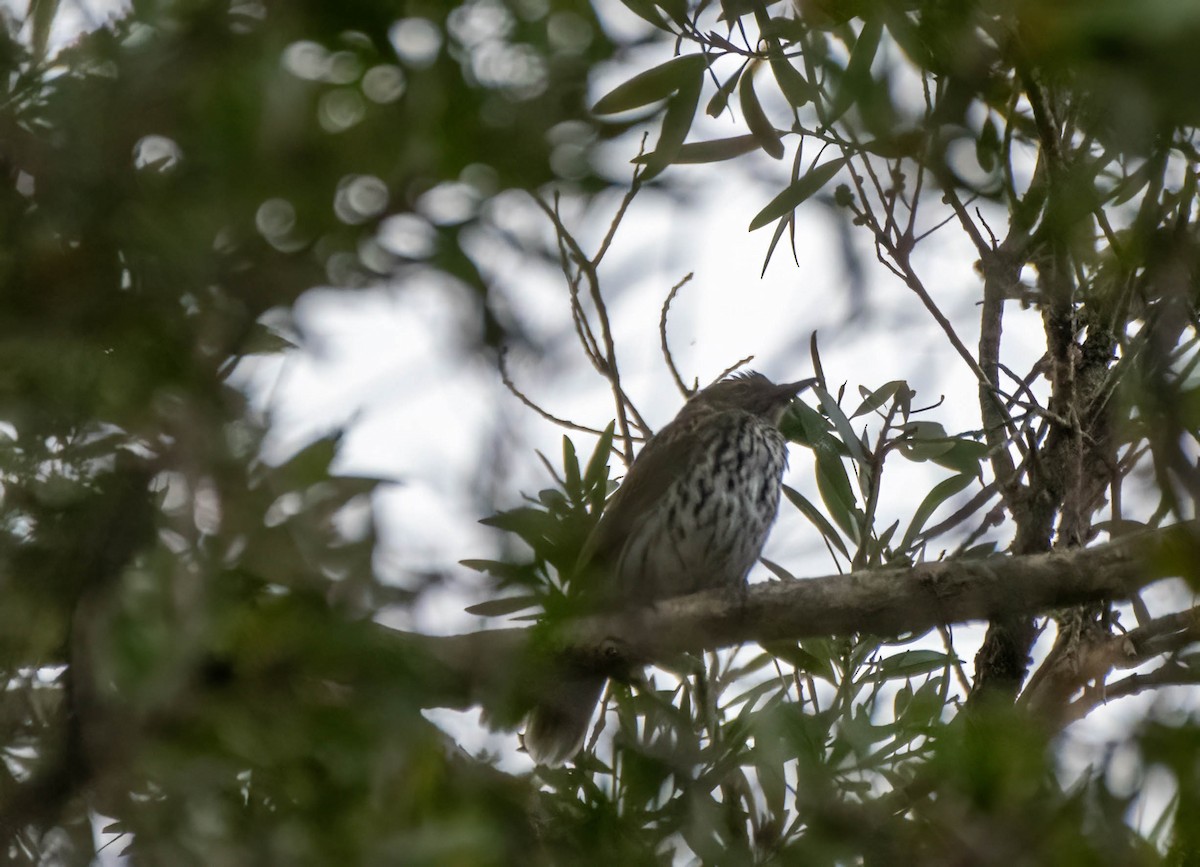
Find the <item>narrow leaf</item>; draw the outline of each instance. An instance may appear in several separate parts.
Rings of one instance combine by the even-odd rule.
[[[468,613],[479,616],[492,617],[503,616],[533,608],[538,604],[538,598],[531,595],[521,595],[491,600],[469,606],[464,610]]]
[[[869,20],[864,23],[853,49],[846,69],[837,92],[830,106],[829,115],[825,119],[825,124],[831,124],[843,115],[857,98],[862,97],[865,88],[871,80],[870,69],[879,45],[882,32],[882,24],[877,20]]]
[[[650,104],[669,97],[699,77],[710,61],[703,54],[689,54],[676,57],[660,65],[639,74],[615,88],[599,100],[592,109],[595,114],[612,114]]]
[[[833,397],[823,388],[818,385],[813,388],[814,393],[819,397],[825,415],[833,424],[841,440],[849,452],[850,457],[855,461],[861,464],[867,464],[867,457],[849,421]]]
[[[814,505],[798,491],[784,484],[783,490],[786,497],[819,531],[842,555],[849,559],[849,555],[844,543],[836,529]]]
[[[816,458],[816,479],[819,492],[832,518],[853,541],[859,538],[859,529],[854,511],[856,502],[848,476],[839,456],[831,450],[818,445],[814,450]]]
[[[765,152],[777,160],[784,156],[785,150],[778,132],[767,117],[753,88],[753,73],[749,72],[741,77],[739,88],[739,98],[747,125]]]
[[[765,257],[760,277],[764,276],[776,248],[784,232],[793,222],[792,214],[779,218]]]
[[[645,169],[641,176],[641,181],[647,181],[659,174],[669,165],[673,163],[685,139],[694,119],[703,84],[702,69],[690,80],[685,82],[670,100],[665,113],[661,132],[652,158],[647,161]]]
[[[754,217],[749,227],[750,231],[756,230],[789,213],[818,191],[836,175],[847,161],[843,158],[838,158],[813,169],[793,182],[778,195]]]
[[[674,161],[675,164],[699,164],[727,160],[755,150],[760,146],[758,140],[752,133],[739,136],[699,142],[686,143],[679,148]],[[653,158],[653,154],[645,154],[638,158],[637,162],[647,163]]]
[[[877,671],[887,679],[908,678],[941,670],[955,661],[953,657],[941,651],[919,649],[903,651],[880,661]]]
[[[659,29],[667,29],[666,23],[654,5],[650,0],[622,0],[623,4],[634,13]]]
[[[745,64],[720,86],[707,105],[706,112],[710,117],[718,117],[727,107],[729,97],[737,86],[746,64]]]
[[[927,494],[918,507],[901,543],[901,550],[907,550],[932,515],[941,504],[970,485],[976,476],[969,474],[960,474],[941,481]]]
[[[570,438],[564,435],[563,444],[564,490],[573,501],[581,501],[583,492],[581,481],[580,469],[574,445]]]
[[[772,71],[781,91],[793,107],[800,107],[813,99],[814,88],[787,58],[781,55],[773,55],[769,60]]]
[[[902,387],[906,388],[906,383],[902,380],[895,380],[889,382],[872,392],[866,394],[863,401],[849,418],[854,418],[874,412],[890,400]]]
[[[593,508],[597,511],[607,495],[608,462],[610,456],[615,427],[615,421],[609,423],[599,438],[584,472],[583,487],[592,494]]]
[[[792,581],[797,580],[793,574],[781,565],[763,556],[759,561],[765,566],[777,577],[781,580],[786,581]]]

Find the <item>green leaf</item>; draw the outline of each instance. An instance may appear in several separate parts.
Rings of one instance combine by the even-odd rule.
[[[646,162],[641,181],[647,181],[659,174],[669,165],[674,162],[692,124],[694,119],[703,83],[702,74],[697,74],[693,79],[683,84],[679,90],[669,101],[664,117],[661,131],[653,156]]]
[[[856,501],[850,481],[840,457],[836,452],[819,444],[813,448],[816,459],[816,479],[819,493],[832,518],[851,539],[857,541],[860,535],[860,530],[856,516]]]
[[[859,145],[859,149],[888,159],[896,159],[904,157],[917,158],[925,146],[928,133],[923,129],[898,131],[888,136],[866,141]]]
[[[943,453],[934,455],[930,458],[934,463],[960,473],[966,473],[977,477],[982,476],[982,465],[987,456],[988,446],[984,443],[963,437],[952,439],[950,448]]]
[[[996,125],[989,114],[976,141],[976,157],[979,164],[985,171],[990,173],[996,169],[1001,150],[1001,144]]]
[[[760,560],[767,568],[781,580],[786,581],[792,581],[797,580],[793,574],[781,565],[765,557],[761,557]]]
[[[657,6],[667,13],[670,18],[677,24],[682,25],[688,24],[688,5],[687,0],[655,0]]]
[[[55,18],[60,4],[59,0],[29,0],[29,4],[26,17],[31,23],[31,38],[34,60],[40,62],[45,59],[48,42]]]
[[[841,441],[854,461],[861,464],[868,463],[867,457],[860,442],[849,421],[833,397],[822,386],[816,385],[813,390],[820,400],[825,415],[835,427]]]
[[[720,161],[733,158],[758,149],[759,141],[752,133],[734,137],[700,142],[685,143],[679,149],[673,162],[677,164],[699,164]],[[646,154],[637,158],[637,162],[645,163],[653,159],[653,154]]]
[[[940,423],[928,421],[914,421],[902,426],[906,437],[899,449],[900,453],[910,460],[923,461],[945,454],[953,448],[955,441],[949,437],[945,429]]]
[[[748,127],[766,153],[776,159],[780,159],[784,156],[785,150],[778,132],[768,118],[763,110],[753,87],[753,75],[751,71],[741,77],[739,88],[739,97],[744,116]]]
[[[908,550],[926,523],[939,506],[948,499],[968,487],[977,478],[972,474],[961,474],[941,481],[930,490],[918,507],[900,545],[900,550]]]
[[[787,57],[773,53],[769,61],[772,71],[781,91],[793,107],[799,107],[812,100],[815,89],[796,68]]]
[[[539,603],[538,597],[530,595],[520,595],[491,600],[469,606],[464,610],[468,613],[479,616],[490,617],[504,616],[536,607]]]
[[[330,466],[337,454],[341,435],[335,434],[316,441],[303,449],[275,471],[288,488],[302,489],[326,480],[330,478]]]
[[[941,651],[925,649],[903,651],[878,662],[877,673],[887,679],[905,679],[937,671],[942,671],[957,659]]]
[[[781,640],[761,644],[764,650],[799,670],[821,678],[829,682],[834,682],[834,673],[828,658],[823,658],[804,648],[794,640]]]
[[[586,467],[583,480],[584,489],[589,493],[593,511],[598,512],[607,496],[608,464],[614,435],[615,425],[615,420],[608,424],[599,438]]]
[[[866,393],[863,401],[849,418],[854,418],[874,412],[890,400],[902,388],[908,389],[904,380],[895,380],[887,383],[872,392]]]
[[[767,250],[760,275],[760,277],[765,276],[765,272],[770,262],[774,252],[783,234],[793,222],[791,214],[787,217],[783,218],[778,221]]]
[[[668,98],[683,88],[698,81],[709,64],[709,59],[703,54],[690,54],[676,57],[660,65],[639,74],[615,88],[599,100],[592,109],[595,114],[612,114],[643,106]]]
[[[846,163],[845,158],[838,158],[815,168],[794,181],[757,214],[751,222],[749,230],[753,231],[789,213],[818,191],[836,175]]]
[[[501,561],[482,559],[466,559],[458,561],[461,565],[478,572],[489,574],[504,581],[524,581],[529,575],[532,564],[518,564]]]
[[[991,556],[996,552],[997,544],[994,540],[970,547],[958,555],[957,559],[982,559]]]
[[[888,4],[883,4],[882,9],[888,31],[893,39],[913,64],[924,69],[929,69],[931,62],[930,51],[916,24],[908,18],[903,9],[894,7]]]
[[[915,725],[926,725],[937,720],[940,716],[946,702],[943,692],[945,685],[945,677],[940,675],[930,678],[918,688],[904,708],[904,717],[902,721],[905,727]]]
[[[819,531],[826,540],[846,558],[851,559],[843,541],[835,528],[816,507],[799,492],[790,486],[784,485],[783,490],[786,497]]]
[[[729,97],[737,86],[746,65],[744,63],[741,68],[724,82],[710,100],[706,108],[706,113],[712,117],[718,117],[727,107]]]
[[[882,32],[882,25],[876,18],[865,22],[852,51],[848,64],[837,91],[830,106],[828,116],[823,120],[827,124],[831,124],[841,117],[855,101],[863,96],[866,88],[871,82],[870,70],[879,45]]]
[[[802,400],[797,400],[792,402],[780,423],[781,432],[791,442],[810,447],[819,440],[828,439],[834,443],[840,445],[831,434],[832,426],[826,418]]]
[[[666,23],[653,3],[648,0],[622,0],[623,4],[635,14],[654,26],[660,29],[667,29]]]
[[[500,513],[480,520],[479,523],[517,534],[519,536],[537,550],[555,527],[556,522],[548,513],[540,509],[529,507],[522,507]]]
[[[564,434],[563,444],[564,489],[572,501],[577,502],[583,500],[585,491],[583,487],[578,460],[573,442]]]
[[[1110,201],[1112,205],[1120,205],[1131,199],[1141,191],[1149,182],[1153,165],[1152,161],[1146,161],[1116,185],[1110,192]]]

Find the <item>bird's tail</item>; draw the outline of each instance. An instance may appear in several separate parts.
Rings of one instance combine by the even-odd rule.
[[[564,677],[540,700],[527,717],[523,739],[526,750],[536,763],[553,766],[561,764],[574,756],[583,746],[589,724],[604,687],[606,679],[602,676],[580,674]]]

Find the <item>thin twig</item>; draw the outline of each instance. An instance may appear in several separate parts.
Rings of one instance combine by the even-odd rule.
[[[689,273],[672,287],[662,306],[659,325],[661,347],[666,364],[678,388],[685,398],[691,396],[692,392],[683,380],[678,370],[669,347],[667,333],[667,325],[670,306],[680,289],[693,278],[693,274]]]
[[[721,381],[734,372],[754,360],[755,356],[751,355],[743,358],[728,367],[712,381],[713,383]]]
[[[515,397],[516,397],[525,405],[547,420],[561,427],[599,436],[603,435],[604,431],[578,424],[562,418],[555,416],[544,409],[527,396],[515,385],[508,372],[506,361],[507,349],[501,349],[498,358],[498,365],[503,383]]]

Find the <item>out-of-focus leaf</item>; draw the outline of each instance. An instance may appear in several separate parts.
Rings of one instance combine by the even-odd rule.
[[[739,136],[707,141],[686,143],[681,146],[673,162],[677,164],[699,164],[727,160],[756,150],[759,146],[758,140],[752,133]],[[648,162],[652,158],[652,154],[644,154],[636,160],[642,163]]]
[[[709,62],[703,54],[688,54],[676,57],[660,65],[639,74],[615,88],[594,104],[593,111],[597,114],[613,114],[650,104],[668,98],[685,88],[691,89],[700,79]]]
[[[770,64],[772,71],[781,91],[793,107],[799,107],[810,101],[813,97],[815,90],[788,58],[778,54],[772,53]]]
[[[987,456],[988,446],[984,443],[961,437],[953,438],[950,448],[938,454],[933,455],[930,460],[939,465],[958,472],[973,475],[978,477],[982,475],[982,465]]]
[[[987,173],[995,170],[1000,158],[1001,144],[999,134],[995,123],[989,114],[985,121],[979,135],[976,140],[976,157],[979,164]]]
[[[478,523],[515,533],[527,541],[542,539],[556,525],[553,519],[545,510],[529,507],[521,507],[516,509],[502,512],[480,520]]]
[[[486,559],[465,559],[458,562],[462,565],[475,571],[492,575],[504,581],[525,581],[530,574],[531,564],[519,564]]]
[[[753,67],[741,77],[739,88],[739,99],[747,125],[765,152],[776,159],[782,159],[785,150],[778,132],[765,114],[753,86]]]
[[[909,422],[902,427],[906,436],[899,448],[900,453],[910,460],[923,461],[945,454],[954,448],[955,442],[947,433],[940,423],[922,420]]]
[[[646,182],[661,173],[666,167],[674,162],[694,119],[704,79],[699,74],[692,80],[682,85],[680,89],[669,101],[664,117],[661,131],[654,152],[646,163],[641,179]]]
[[[871,67],[878,49],[882,32],[882,25],[878,19],[873,17],[865,22],[854,45],[847,67],[832,101],[825,122],[832,123],[841,117],[855,101],[862,98],[867,87],[871,85]]]
[[[499,617],[527,610],[537,606],[539,602],[538,597],[527,595],[500,598],[471,605],[464,610],[473,615],[488,617]],[[465,564],[472,561],[463,561]]]
[[[746,65],[744,65],[724,82],[710,100],[706,108],[706,113],[712,117],[718,117],[727,107],[729,98],[733,91],[737,87]]]
[[[666,23],[651,0],[620,0],[624,5],[633,12],[647,22],[660,29],[666,29]]]
[[[910,19],[902,7],[884,5],[881,10],[886,22],[887,30],[912,63],[923,69],[930,69],[931,57],[929,49],[916,24]]]
[[[607,494],[608,461],[610,456],[616,421],[612,421],[603,431],[588,461],[583,480],[583,486],[590,494],[592,511],[599,512],[602,507]]]
[[[763,648],[773,656],[778,657],[799,670],[821,678],[829,682],[834,682],[834,674],[832,666],[827,658],[822,657],[806,649],[795,641],[764,642]]]
[[[929,649],[917,649],[903,651],[879,661],[876,671],[885,679],[893,679],[910,678],[945,669],[949,665],[955,662],[955,658],[943,652]]]
[[[33,55],[36,61],[40,62],[45,59],[47,47],[50,35],[60,4],[59,0],[29,0],[27,19],[31,22]]]
[[[785,568],[779,564],[767,558],[763,557],[759,559],[773,574],[781,580],[788,581],[796,580],[795,576]]]
[[[574,445],[568,436],[563,436],[563,454],[564,488],[568,496],[575,501],[581,500],[584,492],[579,464]]]

